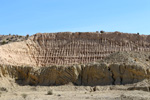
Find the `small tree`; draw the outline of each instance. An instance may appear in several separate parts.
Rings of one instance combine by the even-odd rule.
[[[105,31],[101,30],[100,33],[105,33]]]
[[[29,34],[27,34],[25,38],[28,39],[29,38]]]

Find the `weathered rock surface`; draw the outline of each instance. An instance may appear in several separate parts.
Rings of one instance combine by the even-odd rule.
[[[27,40],[22,42],[14,43],[7,44],[0,47],[0,64],[5,64],[18,66],[22,65],[24,66],[28,65],[33,66],[38,66],[61,65],[65,65],[82,64],[86,64],[90,62],[93,62],[101,60],[113,53],[116,52],[121,51],[125,51],[129,52],[133,51],[146,52],[150,52],[150,36],[148,35],[144,35],[132,34],[116,32],[104,33],[103,34],[91,32],[78,32],[74,33],[70,32],[64,32],[60,33],[45,33],[43,34],[39,33],[32,36]]]
[[[27,85],[49,85],[62,85],[70,83],[72,83],[76,85],[87,85],[91,86],[100,85],[114,85],[127,84],[136,83],[141,81],[145,79],[150,79],[150,70],[149,66],[142,63],[137,61],[131,62],[132,60],[135,56],[139,57],[137,53],[133,53],[132,57],[129,57],[130,59],[125,61],[126,63],[123,62],[113,63],[113,59],[114,61],[118,60],[114,56],[121,55],[122,55],[122,59],[124,59],[130,55],[130,53],[119,53],[113,54],[114,58],[110,60],[111,59],[107,58],[103,61],[95,63],[91,63],[84,65],[63,66],[58,66],[38,67],[16,66],[6,65],[8,66],[1,65],[0,68],[0,77],[10,77],[15,79],[18,84]],[[108,62],[111,61],[111,63]]]
[[[18,84],[28,85],[61,85],[70,83],[70,82],[76,85],[88,85],[92,86],[97,85],[107,85],[126,84],[139,82],[145,79],[150,79],[150,49],[149,44],[150,46],[149,36],[133,34],[129,34],[121,33],[116,32],[107,34],[91,33],[82,33],[76,32],[78,33],[66,33],[36,34],[30,37],[28,40],[20,42],[7,44],[0,47],[0,77],[4,78],[9,77],[15,79]],[[125,52],[115,53],[113,52],[123,51]],[[89,63],[94,62],[96,63]]]

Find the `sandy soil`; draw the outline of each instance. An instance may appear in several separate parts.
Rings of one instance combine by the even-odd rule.
[[[111,86],[98,86],[96,90],[94,91],[93,92],[93,87],[87,86],[78,86],[66,85],[64,86],[18,86],[12,87],[8,89],[1,89],[0,96],[0,100],[150,100],[150,93],[145,91],[137,90],[133,90],[131,91],[123,89],[124,88],[126,88],[123,86],[119,86],[122,87],[122,90],[114,90],[116,89],[111,90]],[[49,91],[52,91],[52,94],[48,94]]]

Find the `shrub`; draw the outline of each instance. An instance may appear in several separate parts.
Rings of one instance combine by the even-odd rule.
[[[32,89],[30,90],[37,91],[36,87],[32,87],[34,88],[30,88]]]
[[[47,95],[52,95],[53,94],[52,90],[49,90],[47,93]]]
[[[22,36],[19,36],[20,39]]]
[[[3,91],[8,92],[7,88],[3,87],[0,87],[0,91]]]
[[[27,94],[22,94],[21,96],[25,99],[27,96]]]
[[[8,40],[11,41],[11,39]]]
[[[28,33],[26,36],[26,39],[28,39],[29,35]]]
[[[59,93],[57,96],[61,96]]]
[[[101,30],[100,33],[105,33],[105,31]]]
[[[96,31],[96,33],[99,33],[99,31]]]
[[[3,45],[7,43],[4,39],[3,42],[1,44]]]

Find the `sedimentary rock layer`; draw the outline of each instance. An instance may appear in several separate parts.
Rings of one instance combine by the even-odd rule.
[[[85,64],[91,62],[97,61],[103,59],[108,56],[112,53],[119,51],[150,51],[150,45],[149,36],[141,36],[137,34],[128,34],[116,32],[112,33],[102,33],[104,34],[96,33],[83,33],[79,32],[75,33],[67,32],[69,33],[64,33],[38,34],[34,35],[33,39],[32,40],[32,44],[28,43],[28,45],[31,49],[30,48],[31,53],[32,53],[37,65],[43,66],[52,65],[64,65],[81,64]],[[35,53],[36,51],[36,55],[34,55]]]
[[[46,86],[55,85],[62,85],[70,83],[72,83],[75,85],[87,85],[91,86],[100,85],[107,85],[126,84],[139,82],[145,79],[149,79],[150,77],[150,68],[148,68],[144,66],[137,64],[139,65],[127,64],[116,64],[96,63],[94,64],[83,65],[65,66],[57,66],[41,67],[13,66],[8,66],[1,65],[0,68],[0,78],[7,78],[9,77],[15,79],[18,84],[25,85],[42,85]]]
[[[43,34],[39,33],[32,36],[27,40],[26,41],[8,44],[0,47],[0,63],[3,64],[15,65],[19,66],[22,65],[39,66],[60,65],[85,64],[91,62],[98,61],[108,56],[112,53],[120,51],[137,51],[141,52],[142,51],[149,52],[150,50],[150,35],[146,35],[132,34],[116,32],[102,33],[103,34],[98,33],[88,32],[78,32],[74,33],[68,32],[65,32],[61,33],[45,33]]]

